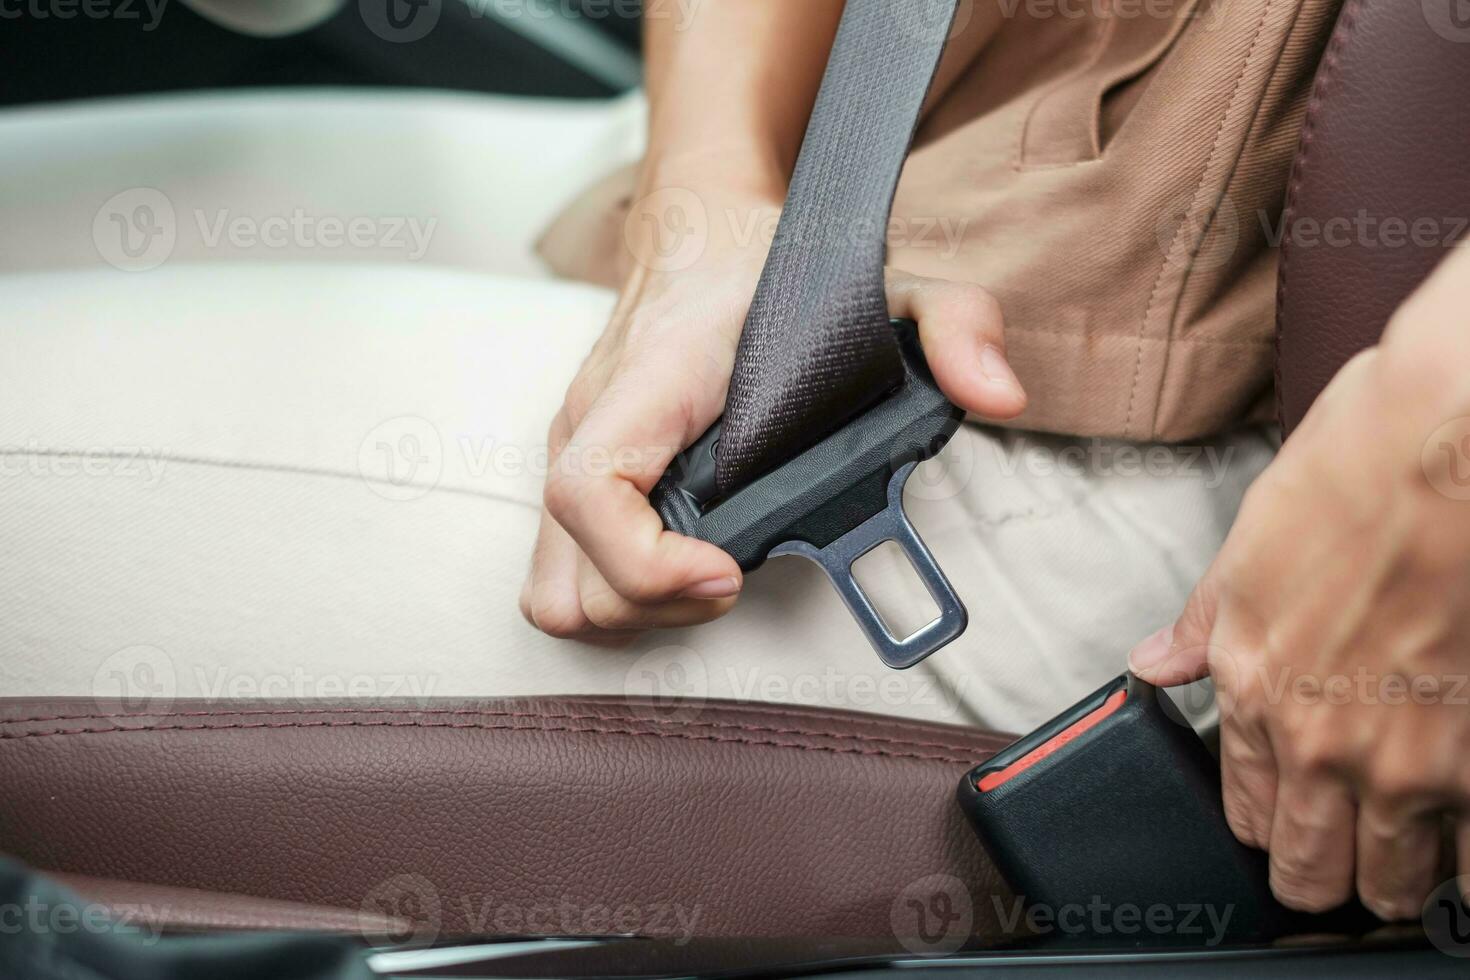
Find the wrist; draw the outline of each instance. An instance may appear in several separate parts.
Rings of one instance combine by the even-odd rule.
[[[733,263],[761,265],[773,239],[784,199],[785,183],[756,167],[731,169],[725,160],[719,169],[695,162],[694,156],[650,156],[643,165],[627,218],[627,244],[632,265],[657,273],[687,274],[699,268],[726,267]]]
[[[1429,530],[1422,541],[1426,551],[1461,565],[1470,546],[1470,392],[1460,377],[1427,349],[1393,349],[1387,343],[1373,352],[1368,381],[1371,393],[1351,428],[1370,444],[1366,452],[1360,451],[1356,480],[1362,489],[1377,485],[1376,497],[1382,510],[1376,519],[1385,526],[1416,527]]]
[[[1377,386],[1382,393],[1380,404],[1390,423],[1422,438],[1445,423],[1458,418],[1470,417],[1470,381],[1463,368],[1465,361],[1458,351],[1447,350],[1426,336],[1421,343],[1385,343],[1378,349],[1375,366]]]
[[[747,146],[706,146],[696,149],[663,149],[651,146],[640,167],[638,194],[643,196],[664,188],[683,188],[713,199],[747,203],[753,206],[780,207],[787,193],[788,176],[774,157]]]
[[[1390,321],[1379,348],[1380,382],[1396,401],[1398,414],[1408,420],[1433,427],[1449,419],[1470,416],[1470,374],[1463,369],[1470,360],[1470,337],[1463,328],[1463,310],[1470,301],[1470,249],[1459,249],[1446,259],[1432,277],[1401,306]]]

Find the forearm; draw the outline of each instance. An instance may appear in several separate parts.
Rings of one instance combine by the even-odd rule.
[[[843,0],[719,0],[696,6],[687,21],[673,16],[648,18],[645,23],[646,81],[650,110],[650,135],[643,180],[645,188],[696,180],[703,188],[718,184],[736,192],[779,202],[784,195],[843,7]]]

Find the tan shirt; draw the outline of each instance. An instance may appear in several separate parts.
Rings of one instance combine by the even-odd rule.
[[[957,25],[970,47],[966,62],[943,73],[899,188],[890,233],[890,263],[914,273],[980,282],[997,296],[1006,315],[1008,353],[1030,396],[1030,408],[1014,425],[1030,429],[1142,439],[1186,440],[1268,414],[1273,384],[1276,251],[1285,192],[1314,73],[1341,0],[962,0]]]

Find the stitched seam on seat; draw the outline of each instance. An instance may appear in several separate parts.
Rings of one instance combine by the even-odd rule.
[[[794,718],[809,717],[812,709],[819,711],[827,710],[818,706],[787,708],[775,703],[762,702],[758,703],[739,703],[735,710],[755,714]],[[876,716],[880,721],[874,721],[864,713],[859,712],[858,717],[850,719],[854,724],[865,725],[881,724],[884,728],[899,728],[923,732],[932,731],[935,723],[908,720],[886,715]],[[976,738],[1001,741],[1006,745],[1015,740],[1016,735],[973,728],[969,735],[960,735],[956,738]],[[597,696],[582,696],[579,700],[597,704],[620,707],[625,706],[620,702]],[[724,709],[722,704],[711,709],[717,712]]]
[[[1304,182],[1319,116],[1340,65],[1342,54],[1352,39],[1361,0],[1348,0],[1324,57],[1305,116],[1299,149],[1294,161],[1282,218],[1283,237],[1278,272],[1278,286],[1276,307],[1275,356],[1274,374],[1276,410],[1278,423],[1285,425],[1285,400],[1282,367],[1281,347],[1283,338],[1283,321],[1288,283],[1288,263],[1294,251],[1291,241],[1291,229],[1299,202],[1300,188]]]
[[[150,457],[167,463],[287,475],[323,477],[342,480],[360,481],[368,485],[390,488],[396,491],[413,490],[425,493],[440,492],[490,500],[536,510],[541,505],[509,496],[471,488],[446,485],[401,484],[359,473],[295,464],[279,464],[214,458],[194,455],[165,454]],[[136,459],[136,455],[117,451],[93,451],[40,447],[32,449],[0,448],[0,458],[26,457],[129,460]]]
[[[1269,19],[1269,15],[1275,4],[1275,0],[1265,0],[1259,21],[1221,118],[1209,153],[1199,176],[1191,202],[1192,208],[1203,190],[1212,165],[1219,153],[1226,128]],[[1181,221],[1166,252],[1136,335],[1137,353],[1123,431],[1124,438],[1131,435],[1137,393],[1141,379],[1145,336],[1171,264],[1171,258],[1189,222]],[[1203,233],[1208,234],[1210,227],[1207,223]]]
[[[419,714],[434,716],[483,716],[511,719],[601,722],[616,722],[687,728],[697,728],[777,735],[794,735],[873,743],[915,748],[932,748],[958,752],[968,751],[968,746],[951,743],[902,739],[856,733],[841,733],[795,728],[778,728],[768,726],[600,715],[554,714],[539,712],[519,712],[473,709],[408,709],[336,707],[316,710],[280,709],[169,712],[163,717],[209,718],[326,714],[410,715]],[[62,721],[110,721],[139,717],[137,714],[89,714],[44,716],[6,720],[0,724],[17,724]],[[169,730],[174,726],[156,725],[128,728],[115,725],[106,729],[87,729],[87,732]],[[0,734],[0,738],[16,738],[57,733]],[[189,727],[206,730],[230,726],[199,725]]]
[[[814,745],[770,739],[757,739],[672,732],[637,731],[624,728],[545,725],[527,726],[415,721],[323,721],[319,722],[290,722],[234,723],[226,725],[163,725],[141,728],[70,729],[50,732],[0,733],[0,740],[83,735],[104,735],[168,731],[218,731],[262,729],[277,730],[320,728],[384,728],[459,729],[517,732],[563,732],[577,734],[612,735],[771,746],[806,751],[912,759],[969,765],[979,761],[973,758],[910,752]]]

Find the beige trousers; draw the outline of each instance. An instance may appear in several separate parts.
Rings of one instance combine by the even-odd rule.
[[[753,575],[735,612],[712,626],[642,636],[617,649],[545,638],[520,619],[516,601],[536,530],[548,419],[612,305],[607,291],[547,279],[530,250],[536,231],[581,184],[639,151],[636,105],[564,105],[429,94],[298,93],[124,101],[11,113],[0,118],[0,148],[11,174],[0,190],[0,646],[0,695],[121,696],[149,704],[178,697],[410,696],[629,693],[818,704],[1023,730],[1122,670],[1128,646],[1175,614],[1222,540],[1245,488],[1274,453],[1271,434],[1251,430],[1190,447],[1147,446],[967,429],[910,484],[909,511],[971,609],[968,633],[924,664],[902,674],[883,669],[816,567],[780,558]],[[864,573],[897,621],[919,618],[920,585],[882,553]]]

